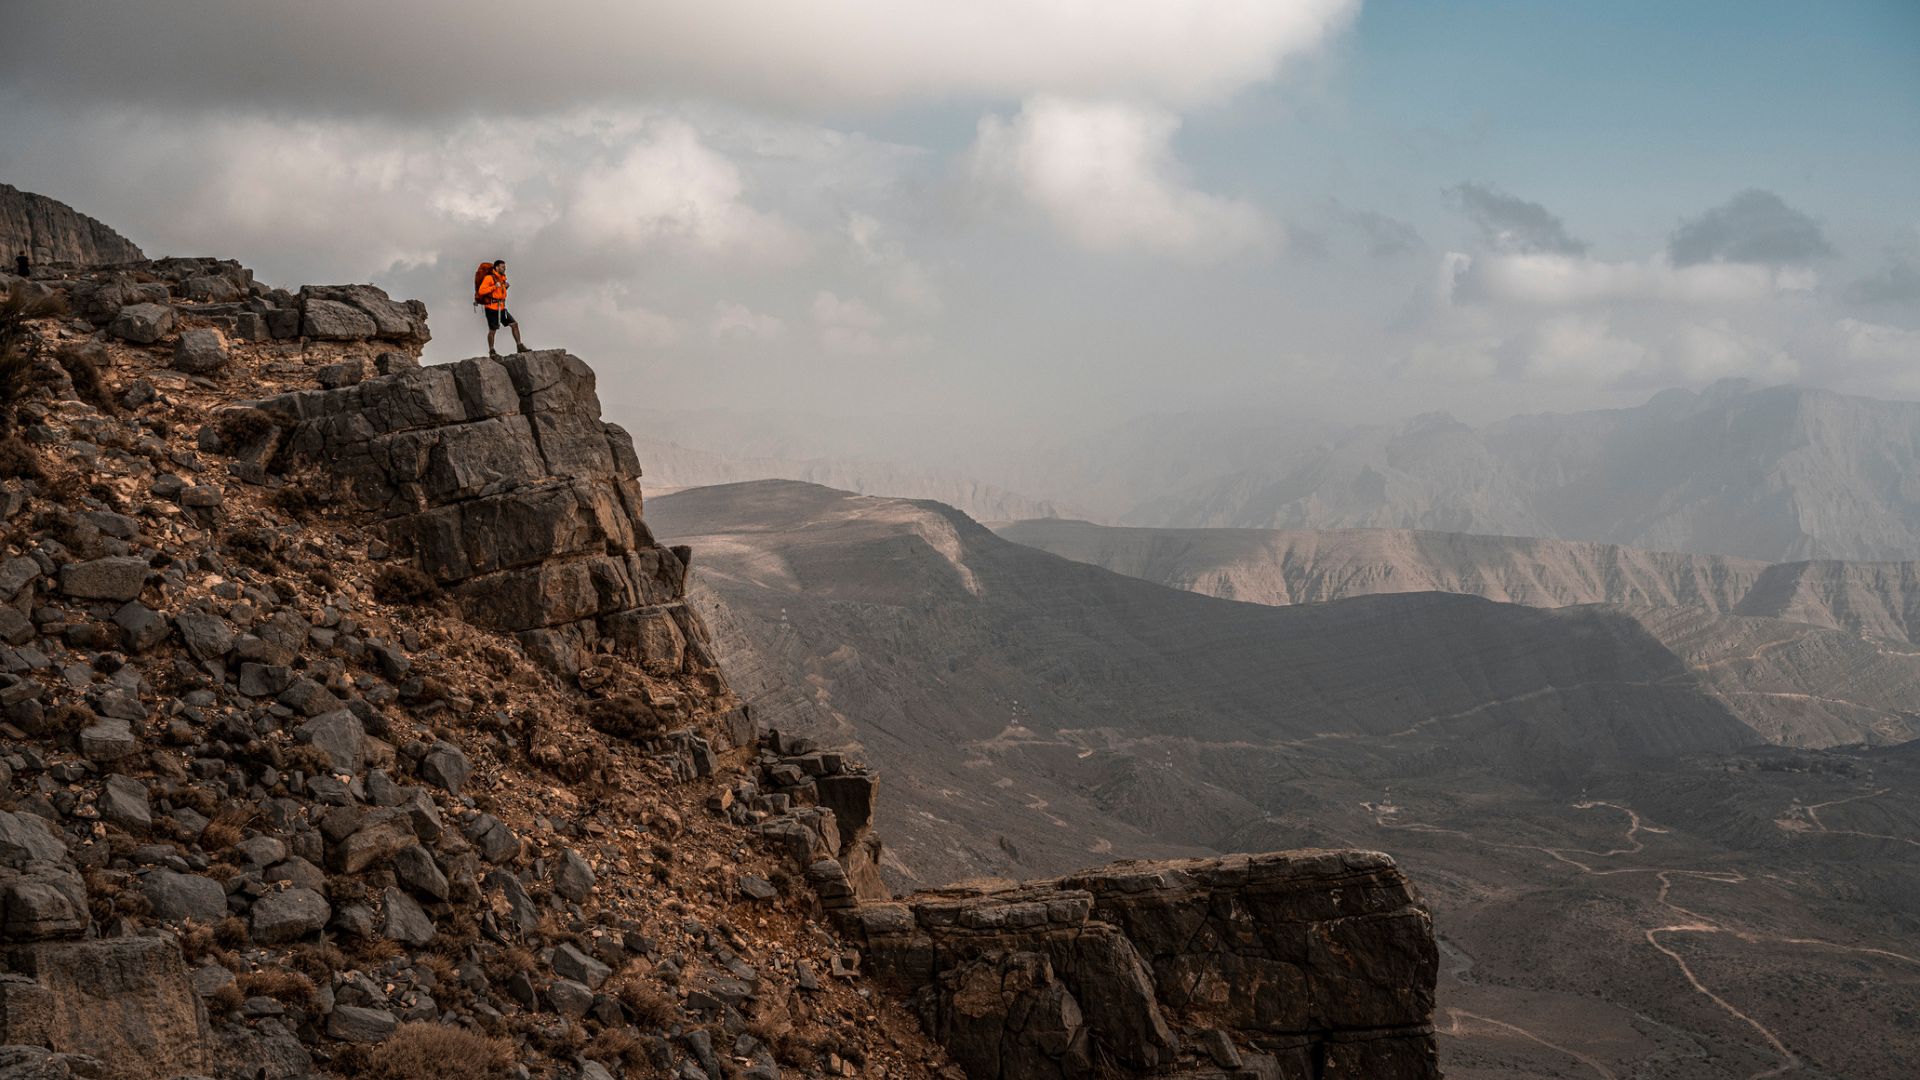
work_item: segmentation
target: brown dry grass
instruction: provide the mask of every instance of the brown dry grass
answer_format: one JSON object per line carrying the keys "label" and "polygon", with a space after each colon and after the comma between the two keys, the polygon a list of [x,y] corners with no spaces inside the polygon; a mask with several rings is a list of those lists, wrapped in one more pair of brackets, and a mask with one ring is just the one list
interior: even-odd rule
{"label": "brown dry grass", "polygon": [[269,968],[240,975],[237,980],[244,997],[265,996],[287,1005],[305,1009],[314,1007],[319,1001],[318,989],[313,979],[298,971],[279,968]]}
{"label": "brown dry grass", "polygon": [[680,1018],[679,1003],[656,987],[636,977],[619,978],[609,992],[623,1004],[635,1026],[644,1029],[666,1029]]}
{"label": "brown dry grass", "polygon": [[388,1039],[371,1052],[363,1076],[378,1080],[442,1080],[449,1077],[490,1077],[499,1075],[514,1062],[513,1045],[505,1040],[438,1023],[402,1023]]}

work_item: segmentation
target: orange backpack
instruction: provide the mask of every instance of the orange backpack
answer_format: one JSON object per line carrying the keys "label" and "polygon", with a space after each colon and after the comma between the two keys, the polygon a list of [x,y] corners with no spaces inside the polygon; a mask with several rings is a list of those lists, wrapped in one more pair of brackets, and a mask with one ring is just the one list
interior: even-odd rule
{"label": "orange backpack", "polygon": [[474,282],[474,304],[484,304],[488,298],[481,295],[481,289],[487,277],[493,273],[493,264],[490,260],[480,264],[475,273]]}

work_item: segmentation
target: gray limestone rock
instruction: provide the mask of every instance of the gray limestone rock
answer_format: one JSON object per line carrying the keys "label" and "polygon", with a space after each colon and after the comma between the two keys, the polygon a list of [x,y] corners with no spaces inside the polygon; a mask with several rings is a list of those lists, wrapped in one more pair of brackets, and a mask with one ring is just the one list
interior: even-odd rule
{"label": "gray limestone rock", "polygon": [[142,891],[152,905],[155,917],[164,920],[191,919],[208,925],[223,918],[228,913],[225,890],[220,883],[205,877],[162,869],[150,872],[142,881]]}
{"label": "gray limestone rock", "polygon": [[174,309],[167,304],[139,303],[122,307],[109,325],[108,332],[114,336],[138,344],[152,344],[172,331],[176,322]]}
{"label": "gray limestone rock", "polygon": [[315,890],[295,887],[281,892],[270,893],[255,902],[251,911],[252,938],[260,944],[277,944],[297,940],[326,926],[333,912],[325,897]]}
{"label": "gray limestone rock", "polygon": [[224,370],[228,360],[225,340],[217,330],[200,328],[185,330],[177,341],[172,365],[174,369],[191,374],[209,375]]}
{"label": "gray limestone rock", "polygon": [[60,567],[60,589],[66,595],[81,599],[131,601],[138,597],[144,585],[149,569],[145,559],[127,556],[113,556],[84,562],[70,563]]}

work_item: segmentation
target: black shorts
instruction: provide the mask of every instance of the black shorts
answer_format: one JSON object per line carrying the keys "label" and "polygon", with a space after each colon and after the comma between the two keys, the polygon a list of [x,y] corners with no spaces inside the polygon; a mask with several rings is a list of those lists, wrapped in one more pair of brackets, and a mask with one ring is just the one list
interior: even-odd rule
{"label": "black shorts", "polygon": [[497,331],[500,327],[514,325],[517,320],[505,309],[497,309],[486,308],[485,311],[487,324],[490,332]]}

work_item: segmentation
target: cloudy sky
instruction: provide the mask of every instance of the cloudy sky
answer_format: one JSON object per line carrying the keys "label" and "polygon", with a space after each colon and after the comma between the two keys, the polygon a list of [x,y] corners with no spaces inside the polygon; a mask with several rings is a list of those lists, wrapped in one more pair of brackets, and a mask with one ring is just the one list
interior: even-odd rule
{"label": "cloudy sky", "polygon": [[1659,388],[1740,376],[1920,399],[1920,5],[1908,0],[1590,0],[1586,2],[1371,0],[741,0],[569,3],[338,0],[321,4],[15,1],[0,48],[0,180],[58,197],[115,225],[151,253],[236,256],[277,284],[370,280],[430,303],[440,360],[483,347],[467,292],[478,260],[506,256],[530,342],[566,346],[596,364],[609,402],[646,407],[958,414],[1022,423],[1083,423],[1151,411],[1252,406],[1362,420],[1444,407],[1467,419],[1639,401]]}

